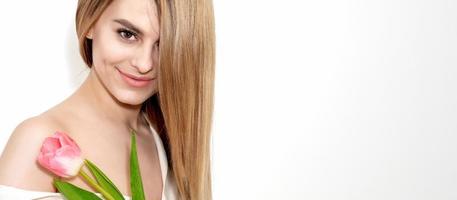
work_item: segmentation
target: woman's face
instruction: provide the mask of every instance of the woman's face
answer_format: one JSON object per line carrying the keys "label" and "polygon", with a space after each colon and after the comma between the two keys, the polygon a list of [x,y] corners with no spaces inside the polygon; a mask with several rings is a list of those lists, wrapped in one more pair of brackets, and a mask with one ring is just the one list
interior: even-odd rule
{"label": "woman's face", "polygon": [[116,0],[109,5],[95,24],[88,33],[87,37],[92,39],[93,70],[102,84],[108,91],[112,95],[119,101],[126,104],[135,105],[141,104],[151,96],[157,92],[157,81],[159,45],[159,24],[156,4],[151,0]]}

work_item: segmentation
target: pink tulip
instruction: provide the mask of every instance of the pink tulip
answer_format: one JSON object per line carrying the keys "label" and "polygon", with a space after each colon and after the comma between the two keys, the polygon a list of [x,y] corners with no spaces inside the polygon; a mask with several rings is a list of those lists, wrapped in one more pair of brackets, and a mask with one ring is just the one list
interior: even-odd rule
{"label": "pink tulip", "polygon": [[40,165],[49,170],[58,176],[66,178],[76,176],[84,163],[84,159],[81,157],[81,151],[79,147],[69,136],[62,132],[57,131],[53,136],[46,138],[42,145],[40,152],[38,156],[38,161]]}

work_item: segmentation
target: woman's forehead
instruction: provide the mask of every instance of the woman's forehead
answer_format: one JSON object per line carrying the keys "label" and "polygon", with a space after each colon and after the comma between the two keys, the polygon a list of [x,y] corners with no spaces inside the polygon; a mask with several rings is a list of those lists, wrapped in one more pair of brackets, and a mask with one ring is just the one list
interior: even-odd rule
{"label": "woman's forehead", "polygon": [[107,20],[113,21],[114,20],[124,20],[129,22],[141,31],[145,35],[155,35],[159,34],[159,29],[160,27],[159,22],[158,9],[156,5],[154,0],[114,0],[108,7],[104,12],[102,16]]}

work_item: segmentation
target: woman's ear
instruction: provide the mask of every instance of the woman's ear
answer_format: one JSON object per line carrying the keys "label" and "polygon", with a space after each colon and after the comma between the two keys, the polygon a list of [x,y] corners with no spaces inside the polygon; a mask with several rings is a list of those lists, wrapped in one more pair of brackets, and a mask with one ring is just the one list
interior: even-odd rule
{"label": "woman's ear", "polygon": [[90,28],[86,35],[87,40],[88,39],[92,39],[93,37],[93,28]]}

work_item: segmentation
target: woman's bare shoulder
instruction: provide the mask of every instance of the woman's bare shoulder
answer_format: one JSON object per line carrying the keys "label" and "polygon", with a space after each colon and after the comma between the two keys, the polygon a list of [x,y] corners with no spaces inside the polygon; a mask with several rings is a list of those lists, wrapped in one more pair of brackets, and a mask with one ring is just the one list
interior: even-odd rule
{"label": "woman's bare shoulder", "polygon": [[47,114],[41,114],[41,115],[29,118],[18,124],[11,135],[0,157],[0,184],[26,189],[54,192],[55,190],[52,184],[53,176],[38,164],[37,159],[42,143],[46,137],[51,136],[59,126],[58,122],[54,118]]}

